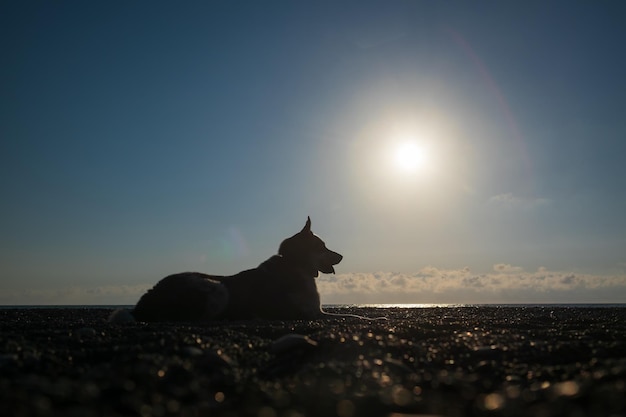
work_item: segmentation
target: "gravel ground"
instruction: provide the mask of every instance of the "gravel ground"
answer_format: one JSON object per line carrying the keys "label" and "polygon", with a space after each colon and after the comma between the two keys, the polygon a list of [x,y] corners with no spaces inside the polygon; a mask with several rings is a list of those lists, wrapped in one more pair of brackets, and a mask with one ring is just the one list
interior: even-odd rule
{"label": "gravel ground", "polygon": [[0,309],[0,416],[234,416],[277,417],[440,416],[626,416],[626,308],[470,307],[454,308],[353,308],[329,311],[384,317],[388,320],[372,321],[353,318],[334,318],[312,321],[271,321],[215,322],[204,324],[173,323],[112,325],[106,322],[110,309]]}

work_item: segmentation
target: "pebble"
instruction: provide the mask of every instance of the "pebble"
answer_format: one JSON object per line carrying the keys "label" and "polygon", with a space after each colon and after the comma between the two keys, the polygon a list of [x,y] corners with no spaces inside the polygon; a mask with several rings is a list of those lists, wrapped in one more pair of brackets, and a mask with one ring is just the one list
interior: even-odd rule
{"label": "pebble", "polygon": [[181,352],[184,356],[189,357],[193,357],[200,356],[204,354],[204,352],[202,349],[192,346],[186,346],[181,349]]}
{"label": "pebble", "polygon": [[314,340],[305,335],[295,334],[290,334],[283,336],[273,342],[269,350],[273,353],[278,354],[297,349],[308,349],[317,347],[318,343]]}

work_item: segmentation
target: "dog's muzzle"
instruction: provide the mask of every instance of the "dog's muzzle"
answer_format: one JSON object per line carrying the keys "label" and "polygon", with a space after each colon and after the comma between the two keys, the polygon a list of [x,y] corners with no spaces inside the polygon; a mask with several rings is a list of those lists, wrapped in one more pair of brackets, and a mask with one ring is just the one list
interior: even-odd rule
{"label": "dog's muzzle", "polygon": [[318,268],[320,272],[330,274],[330,273],[335,274],[334,266],[343,260],[343,256],[335,252],[328,250],[323,256],[320,263],[319,268]]}

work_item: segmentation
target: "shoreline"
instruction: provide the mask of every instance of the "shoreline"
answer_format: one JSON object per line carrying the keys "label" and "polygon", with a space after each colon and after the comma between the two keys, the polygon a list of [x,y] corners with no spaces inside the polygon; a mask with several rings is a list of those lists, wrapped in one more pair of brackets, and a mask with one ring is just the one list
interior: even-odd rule
{"label": "shoreline", "polygon": [[370,317],[387,316],[387,320],[374,321],[351,318],[328,318],[312,321],[256,321],[197,323],[110,324],[105,321],[112,309],[66,307],[0,308],[0,414],[16,416],[123,416],[172,416],[239,415],[261,417],[333,416],[346,417],[388,415],[493,416],[550,416],[565,415],[626,416],[626,308],[551,306],[484,306],[403,308],[344,307],[327,309],[331,312],[356,314]]}
{"label": "shoreline", "polygon": [[[581,308],[626,308],[626,303],[601,303],[597,302],[585,303],[560,303],[497,303],[479,304],[443,303],[384,303],[380,304],[372,303],[350,304],[323,304],[322,309],[333,309],[374,308],[379,309],[402,308],[412,309],[433,308],[451,308],[484,307],[519,308],[528,307],[558,307]],[[136,304],[38,304],[19,304],[13,305],[8,304],[4,305],[0,305],[0,310],[5,309],[38,309],[43,308],[66,309],[108,309],[127,308],[132,309]]]}

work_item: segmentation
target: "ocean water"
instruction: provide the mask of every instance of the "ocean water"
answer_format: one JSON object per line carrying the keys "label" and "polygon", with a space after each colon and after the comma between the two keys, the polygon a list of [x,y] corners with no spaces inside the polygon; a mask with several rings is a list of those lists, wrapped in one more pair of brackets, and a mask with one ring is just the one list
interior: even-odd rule
{"label": "ocean water", "polygon": [[622,308],[626,307],[626,303],[551,303],[542,304],[538,303],[521,303],[519,304],[348,304],[326,305],[322,307],[341,308],[368,307],[369,308],[453,308],[476,307],[561,307],[584,308]]}
{"label": "ocean water", "polygon": [[[379,308],[383,309],[388,308],[450,308],[501,307],[499,308],[541,307],[545,308],[549,307],[572,308],[626,308],[626,303],[608,303],[604,304],[600,303],[560,303],[556,304],[326,304],[322,305],[322,309],[331,308]],[[0,309],[36,309],[43,308],[50,309],[61,308],[65,309],[69,308],[82,309],[112,309],[125,308],[132,309],[135,305],[0,305]]]}

